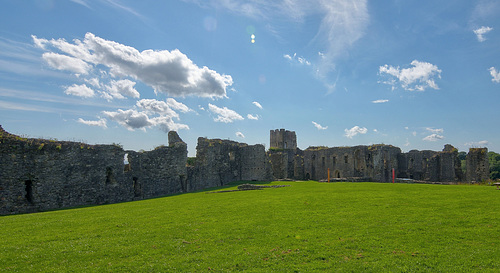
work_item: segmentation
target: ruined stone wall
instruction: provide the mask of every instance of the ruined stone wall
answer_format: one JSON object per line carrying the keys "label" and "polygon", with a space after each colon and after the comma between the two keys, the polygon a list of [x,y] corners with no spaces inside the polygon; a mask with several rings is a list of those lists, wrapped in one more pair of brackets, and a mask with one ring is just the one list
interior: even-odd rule
{"label": "ruined stone wall", "polygon": [[285,149],[283,150],[269,150],[268,155],[271,162],[273,175],[275,179],[303,179],[303,170],[297,169],[297,167],[303,165],[303,160],[300,155],[302,151],[299,149]]}
{"label": "ruined stone wall", "polygon": [[297,142],[296,135],[294,131],[290,131],[283,129],[277,129],[275,130],[271,130],[270,133],[270,149],[296,149],[297,147]]}
{"label": "ruined stone wall", "polygon": [[222,186],[234,181],[245,180],[258,180],[263,181],[272,179],[270,164],[263,145],[256,145],[250,146],[246,144],[228,140],[200,138],[198,140],[195,166],[188,169],[188,181],[190,190],[197,190],[205,188]]}
{"label": "ruined stone wall", "polygon": [[467,167],[466,172],[467,181],[472,182],[478,182],[490,179],[489,169],[488,150],[487,148],[470,148],[466,158]]}
{"label": "ruined stone wall", "polygon": [[426,181],[457,182],[465,180],[461,167],[461,163],[458,157],[458,150],[449,144],[440,152],[426,150],[422,151],[413,150],[407,153],[401,154],[398,158],[399,162],[398,177]]}
{"label": "ruined stone wall", "polygon": [[[125,152],[121,147],[113,145],[89,145],[81,143],[19,138],[6,132],[0,126],[0,214],[9,214],[41,211],[69,207],[121,202],[164,195],[181,191],[180,177],[186,176],[185,164],[187,153],[185,143],[177,143],[171,147],[163,147],[151,152],[139,153],[131,151]],[[124,165],[124,157],[128,152],[129,165]]]}
{"label": "ruined stone wall", "polygon": [[401,152],[399,148],[388,145],[373,145],[371,146],[339,147],[330,148],[322,147],[310,147],[304,151],[304,171],[306,179],[321,180],[327,179],[328,175],[328,169],[330,169],[330,178],[361,177],[369,177],[375,181],[388,182],[392,179],[392,168],[398,169],[398,156]]}

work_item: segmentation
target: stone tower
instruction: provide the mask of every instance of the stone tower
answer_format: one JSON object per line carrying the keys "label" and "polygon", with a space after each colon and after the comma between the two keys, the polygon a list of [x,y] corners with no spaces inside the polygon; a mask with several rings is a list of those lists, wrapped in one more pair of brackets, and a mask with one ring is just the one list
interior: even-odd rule
{"label": "stone tower", "polygon": [[270,133],[270,149],[294,150],[297,148],[297,144],[296,135],[294,131],[290,131],[283,129],[277,129],[275,130],[271,130]]}
{"label": "stone tower", "polygon": [[470,148],[466,158],[466,163],[467,167],[466,172],[466,180],[469,182],[475,181],[478,182],[483,181],[489,179],[489,171],[488,148]]}

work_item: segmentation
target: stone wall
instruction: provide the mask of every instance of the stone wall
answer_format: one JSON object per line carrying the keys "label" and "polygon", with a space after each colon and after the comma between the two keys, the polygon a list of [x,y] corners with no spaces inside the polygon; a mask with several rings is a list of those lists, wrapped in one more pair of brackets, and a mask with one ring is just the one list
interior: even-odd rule
{"label": "stone wall", "polygon": [[247,180],[256,180],[263,181],[272,179],[270,164],[265,152],[264,146],[259,144],[255,145],[249,145],[228,140],[200,138],[198,138],[197,151],[195,165],[188,169],[189,190],[197,190],[212,187],[222,186],[234,181]]}
{"label": "stone wall", "polygon": [[[0,127],[0,214],[8,214],[32,212],[79,206],[121,202],[159,196],[178,192],[182,192],[182,184],[187,172],[185,167],[187,156],[186,144],[181,141],[168,147],[162,147],[150,152],[139,153],[131,151],[124,151],[121,147],[114,145],[89,145],[81,143],[22,138],[8,133]],[[124,163],[124,158],[127,153],[129,165]]]}
{"label": "stone wall", "polygon": [[422,151],[413,150],[407,153],[400,154],[398,159],[400,166],[398,170],[398,177],[424,181],[447,182],[457,182],[465,180],[461,167],[461,163],[458,157],[458,151],[452,145],[446,144],[444,149],[440,152],[426,150]]}
{"label": "stone wall", "polygon": [[271,130],[270,133],[270,149],[296,149],[297,147],[297,142],[296,135],[294,131],[290,131],[283,129],[277,129],[275,130]]}
{"label": "stone wall", "polygon": [[466,170],[467,181],[474,182],[478,182],[490,179],[489,169],[488,150],[487,148],[470,148],[466,158],[467,167]]}
{"label": "stone wall", "polygon": [[323,147],[310,147],[304,151],[304,169],[305,179],[320,180],[327,179],[329,169],[331,178],[361,177],[370,177],[372,181],[389,182],[392,178],[392,168],[397,169],[398,165],[397,156],[402,152],[399,148],[388,145],[374,145],[370,146],[340,147],[331,148]]}

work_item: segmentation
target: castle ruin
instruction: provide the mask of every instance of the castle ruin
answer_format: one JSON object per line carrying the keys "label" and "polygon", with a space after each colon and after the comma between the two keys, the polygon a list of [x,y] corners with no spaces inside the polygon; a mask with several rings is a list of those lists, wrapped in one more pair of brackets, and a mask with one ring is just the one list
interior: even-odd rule
{"label": "castle ruin", "polygon": [[143,199],[222,186],[235,181],[269,181],[274,179],[325,180],[330,169],[331,178],[340,180],[390,182],[393,168],[398,177],[426,181],[481,181],[489,178],[487,149],[471,149],[467,157],[467,171],[465,177],[462,172],[457,150],[450,145],[446,145],[444,151],[412,151],[403,154],[399,148],[389,145],[380,145],[345,147],[310,147],[303,151],[298,148],[295,132],[282,129],[270,131],[270,148],[266,153],[264,145],[250,145],[229,140],[198,138],[196,157],[188,165],[187,146],[176,132],[168,132],[168,146],[161,146],[147,152],[127,151],[116,145],[91,145],[75,142],[25,138],[10,134],[0,127],[0,215],[35,212],[79,206],[113,203]]}

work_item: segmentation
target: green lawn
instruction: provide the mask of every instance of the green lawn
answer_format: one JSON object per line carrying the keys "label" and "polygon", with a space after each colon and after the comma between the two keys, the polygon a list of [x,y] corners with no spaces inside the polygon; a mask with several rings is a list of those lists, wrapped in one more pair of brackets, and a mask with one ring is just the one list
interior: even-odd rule
{"label": "green lawn", "polygon": [[30,272],[35,271],[108,272],[195,272],[216,271],[279,272],[344,271],[399,272],[416,271],[441,272],[500,271],[500,190],[487,186],[356,183],[274,182],[270,184],[289,184],[289,187],[211,194],[200,192],[134,202],[40,213],[0,217],[0,271]]}

